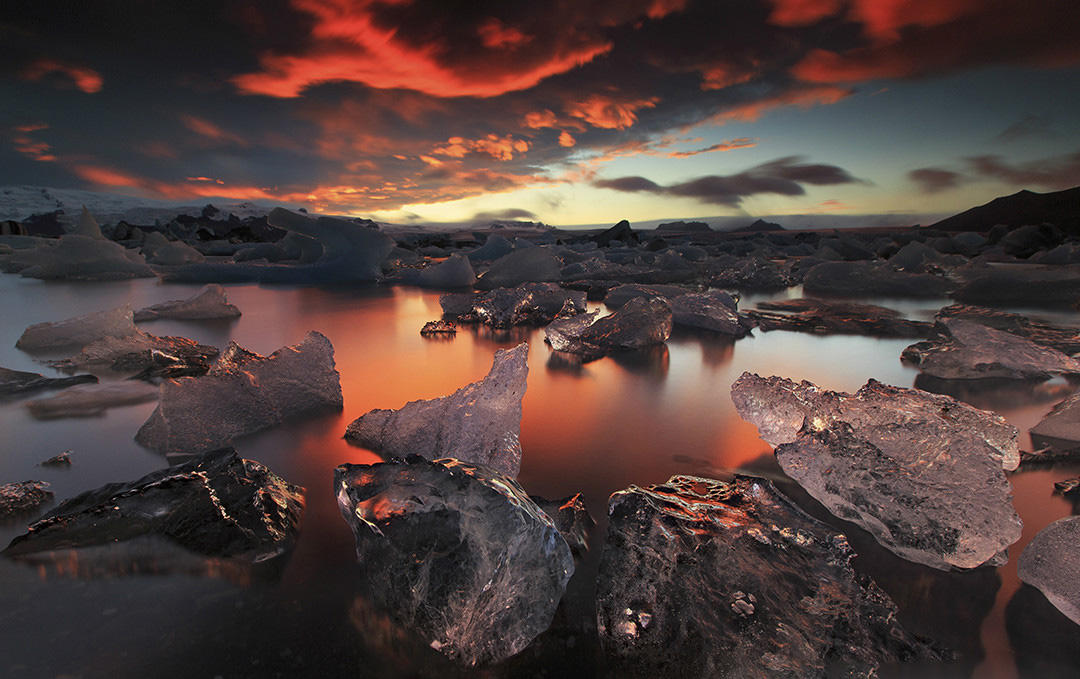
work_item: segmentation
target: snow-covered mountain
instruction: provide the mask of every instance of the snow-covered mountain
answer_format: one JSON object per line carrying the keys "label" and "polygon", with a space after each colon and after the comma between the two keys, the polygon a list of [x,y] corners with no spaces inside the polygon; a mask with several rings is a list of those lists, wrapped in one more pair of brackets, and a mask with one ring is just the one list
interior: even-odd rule
{"label": "snow-covered mountain", "polygon": [[[200,215],[206,203],[196,205],[115,194],[72,189],[58,189],[46,187],[21,185],[0,186],[0,220],[22,221],[31,215],[61,210],[60,222],[77,223],[83,205],[87,207],[99,222],[106,223],[122,220],[136,224],[153,224],[155,220],[167,221],[176,215],[185,214],[196,216]],[[246,202],[213,201],[213,205],[221,211],[215,218],[223,218],[231,213],[242,219],[248,217],[265,215],[275,206]]]}

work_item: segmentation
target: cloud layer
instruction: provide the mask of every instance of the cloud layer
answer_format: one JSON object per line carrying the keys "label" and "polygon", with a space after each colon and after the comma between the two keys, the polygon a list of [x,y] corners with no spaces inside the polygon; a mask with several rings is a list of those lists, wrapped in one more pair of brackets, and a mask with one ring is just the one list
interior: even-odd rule
{"label": "cloud layer", "polygon": [[[195,0],[168,6],[146,2],[64,3],[43,0],[0,9],[9,65],[0,74],[4,97],[20,104],[0,111],[5,157],[0,182],[123,188],[161,197],[229,196],[303,203],[315,209],[362,212],[453,201],[490,193],[579,181],[610,189],[685,198],[735,208],[749,195],[804,196],[807,186],[850,184],[855,179],[843,168],[786,157],[733,174],[712,174],[664,185],[641,176],[605,177],[605,163],[632,157],[700,161],[757,152],[764,140],[738,133],[701,139],[702,128],[756,122],[778,109],[810,110],[852,100],[870,82],[928,77],[1003,64],[1036,70],[1080,64],[1080,28],[1073,0],[1037,0],[1022,7],[1006,0],[573,0],[449,3],[438,0]],[[1000,156],[1004,149],[990,147],[962,162],[963,172],[933,166],[912,171],[908,178],[925,192],[941,192],[973,179],[1049,187],[1076,180],[1076,157],[1060,156],[1045,167]],[[1049,130],[1044,118],[1034,116],[1001,133],[1010,154]]]}

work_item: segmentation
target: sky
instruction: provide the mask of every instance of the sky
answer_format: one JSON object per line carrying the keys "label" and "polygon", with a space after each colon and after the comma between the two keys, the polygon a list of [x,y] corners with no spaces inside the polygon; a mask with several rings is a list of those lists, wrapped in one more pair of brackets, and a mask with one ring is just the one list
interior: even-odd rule
{"label": "sky", "polygon": [[953,213],[1016,190],[1053,191],[1080,185],[1080,17],[1075,0],[571,0],[511,2],[436,0],[101,0],[73,2],[6,0],[0,8],[0,35],[6,50],[0,70],[0,183],[76,188],[195,203],[224,199],[288,205],[401,223],[517,219],[564,225],[735,215]]}

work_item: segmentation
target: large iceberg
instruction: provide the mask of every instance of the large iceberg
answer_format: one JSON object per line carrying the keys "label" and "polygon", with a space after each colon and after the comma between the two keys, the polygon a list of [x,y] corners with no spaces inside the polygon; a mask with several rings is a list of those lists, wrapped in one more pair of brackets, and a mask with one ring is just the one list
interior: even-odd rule
{"label": "large iceberg", "polygon": [[996,563],[1002,551],[1020,538],[1022,524],[1012,504],[1012,489],[1004,472],[1018,467],[1017,430],[1000,417],[943,396],[870,382],[853,395],[823,390],[809,383],[744,373],[732,386],[732,397],[739,415],[756,426],[763,439],[776,447],[776,457],[782,469],[837,517],[855,523],[873,535],[881,545],[905,559],[943,570],[974,568],[988,562]]}
{"label": "large iceberg", "polygon": [[610,496],[609,523],[597,579],[597,624],[602,646],[613,659],[617,676],[644,677],[675,676],[687,679],[722,677],[875,677],[879,667],[902,661],[934,661],[941,655],[905,631],[896,620],[896,606],[874,582],[856,573],[849,564],[854,555],[845,537],[802,512],[765,479],[740,475],[729,481],[675,475],[668,482],[643,488],[634,486]]}
{"label": "large iceberg", "polygon": [[501,287],[512,287],[528,282],[541,282],[558,281],[561,277],[561,264],[549,247],[533,247],[513,251],[492,263],[491,267],[478,279],[476,287],[483,290],[490,290]]}
{"label": "large iceberg", "polygon": [[253,562],[264,561],[290,550],[295,541],[304,508],[303,488],[286,482],[260,463],[240,458],[234,449],[216,450],[186,463],[151,473],[133,482],[108,484],[65,501],[51,512],[29,526],[27,533],[14,538],[3,554],[16,557],[37,553],[113,544],[151,535],[161,536],[197,554],[246,560]]}
{"label": "large iceberg", "polygon": [[322,254],[311,263],[289,264],[277,264],[262,262],[207,262],[185,265],[168,272],[164,277],[168,280],[195,282],[241,282],[245,281],[295,283],[347,282],[373,282],[382,277],[381,264],[395,247],[393,239],[377,229],[346,219],[323,217],[314,219],[276,207],[266,218],[271,226],[315,240],[322,248]]}
{"label": "large iceberg", "polygon": [[42,240],[36,247],[17,250],[0,261],[0,268],[8,272],[17,272],[26,277],[46,279],[99,280],[112,280],[154,276],[155,272],[147,265],[143,256],[114,242],[80,234],[68,234],[60,237],[56,242]]}
{"label": "large iceberg", "polygon": [[374,602],[403,627],[422,637],[431,647],[467,665],[494,663],[516,654],[548,628],[574,568],[571,550],[549,517],[529,497],[516,482],[488,468],[451,459],[431,461],[412,455],[407,460],[369,465],[340,465],[334,472],[334,487],[343,517],[354,531],[357,560],[362,564],[366,588]]}
{"label": "large iceberg", "polygon": [[409,455],[418,455],[431,459],[453,456],[466,462],[486,465],[510,478],[517,477],[521,458],[520,434],[521,402],[526,390],[528,345],[523,343],[512,349],[497,351],[490,371],[482,380],[468,385],[445,397],[410,402],[397,410],[375,409],[350,423],[344,436],[350,442],[370,449],[389,458],[403,458]]}
{"label": "large iceberg", "polygon": [[248,351],[233,343],[218,357],[205,376],[168,380],[161,385],[160,403],[135,436],[137,442],[160,453],[171,454],[195,454],[229,445],[235,438],[274,426],[283,421],[325,410],[340,409],[343,402],[339,375],[334,365],[333,348],[329,340],[320,333],[310,332],[300,344],[281,348],[267,358]]}

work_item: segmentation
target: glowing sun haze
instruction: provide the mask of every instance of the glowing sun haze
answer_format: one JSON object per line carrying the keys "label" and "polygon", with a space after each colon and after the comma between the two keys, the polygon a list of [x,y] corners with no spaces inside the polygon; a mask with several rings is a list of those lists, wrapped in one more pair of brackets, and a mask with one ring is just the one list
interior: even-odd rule
{"label": "glowing sun haze", "polygon": [[7,1],[0,10],[7,66],[2,72],[0,183],[90,189],[179,201],[250,200],[393,221],[465,221],[477,216],[508,215],[562,225],[743,214],[953,212],[1018,189],[1055,190],[1080,184],[1080,25],[1074,0],[610,0],[446,3],[440,0],[307,0],[67,3]]}

